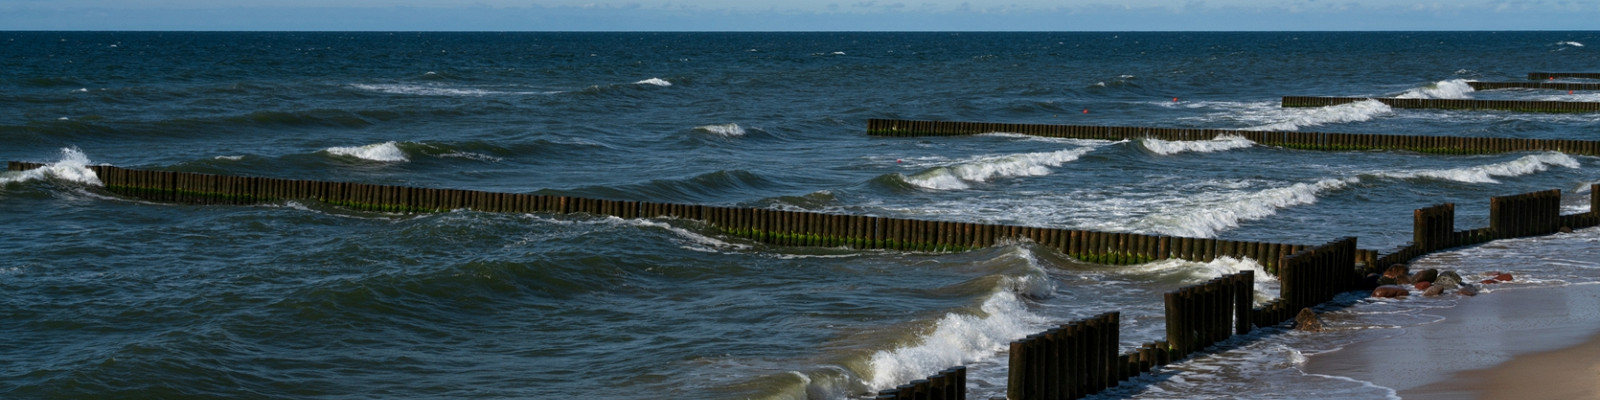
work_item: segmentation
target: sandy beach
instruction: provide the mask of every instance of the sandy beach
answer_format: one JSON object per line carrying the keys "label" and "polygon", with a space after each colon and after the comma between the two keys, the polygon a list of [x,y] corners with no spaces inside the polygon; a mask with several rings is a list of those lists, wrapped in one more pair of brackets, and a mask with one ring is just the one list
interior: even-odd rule
{"label": "sandy beach", "polygon": [[[1458,298],[1458,306],[1427,311],[1444,318],[1439,322],[1404,328],[1395,337],[1353,344],[1343,349],[1310,357],[1304,368],[1307,373],[1350,377],[1393,389],[1404,399],[1600,399],[1600,285],[1576,285],[1553,287],[1519,287],[1503,284],[1475,297]],[[1432,301],[1427,297],[1407,301]]]}

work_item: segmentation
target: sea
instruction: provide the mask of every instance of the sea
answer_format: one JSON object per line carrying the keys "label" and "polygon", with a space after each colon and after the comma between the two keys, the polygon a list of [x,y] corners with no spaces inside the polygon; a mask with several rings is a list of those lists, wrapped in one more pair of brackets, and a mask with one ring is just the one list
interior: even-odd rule
{"label": "sea", "polygon": [[[1600,101],[1600,92],[1537,90],[1473,91],[1467,81],[1526,81],[1528,73],[1600,71],[1600,32],[826,32],[810,33],[0,32],[0,160],[47,163],[42,169],[0,173],[0,399],[251,399],[859,399],[955,365],[967,365],[969,399],[1004,398],[1009,342],[1072,320],[1118,310],[1125,349],[1164,338],[1162,293],[1237,271],[1256,271],[1259,302],[1275,297],[1278,283],[1253,259],[1169,260],[1130,266],[1090,265],[1024,240],[958,253],[777,246],[729,237],[697,221],[471,211],[412,214],[354,211],[303,199],[244,206],[164,204],[110,194],[88,166],[462,189],[1306,244],[1356,237],[1361,248],[1387,252],[1411,240],[1412,209],[1454,202],[1458,229],[1487,226],[1489,197],[1560,188],[1565,213],[1587,212],[1600,169],[1597,157],[1547,152],[1449,156],[1402,151],[1306,151],[1260,145],[1227,134],[1207,141],[1053,139],[999,132],[971,136],[900,138],[867,136],[868,118],[1485,137],[1600,140],[1600,114],[1394,109],[1374,101],[1319,108],[1281,108],[1281,95]],[[1431,255],[1412,265],[1475,274],[1506,270],[1517,278],[1478,296],[1374,300],[1352,293],[1323,308],[1330,332],[1309,333],[1270,328],[1232,339],[1213,352],[1112,388],[1103,398],[1396,398],[1396,390],[1356,379],[1303,372],[1315,356],[1440,320],[1428,311],[1508,290],[1600,283],[1600,229],[1496,242]]]}

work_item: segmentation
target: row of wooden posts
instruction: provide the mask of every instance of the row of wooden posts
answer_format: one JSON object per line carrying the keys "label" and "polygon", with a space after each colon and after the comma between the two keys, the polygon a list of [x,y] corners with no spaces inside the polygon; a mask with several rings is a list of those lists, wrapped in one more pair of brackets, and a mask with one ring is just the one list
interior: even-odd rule
{"label": "row of wooden posts", "polygon": [[1360,270],[1354,262],[1355,238],[1345,238],[1283,257],[1279,276],[1280,296],[1260,308],[1254,307],[1254,271],[1246,271],[1217,278],[1205,283],[1186,287],[1164,294],[1166,340],[1144,343],[1131,352],[1120,354],[1118,312],[1110,312],[1031,335],[1010,344],[1007,398],[1014,400],[1076,399],[1097,393],[1158,367],[1185,359],[1236,335],[1248,334],[1257,326],[1274,326],[1293,317],[1295,311],[1327,301],[1351,288],[1357,282]]}
{"label": "row of wooden posts", "polygon": [[868,123],[867,134],[877,136],[909,137],[924,136],[960,136],[990,133],[1011,133],[1060,138],[1111,140],[1137,140],[1152,139],[1172,141],[1188,141],[1211,140],[1223,137],[1241,137],[1261,145],[1308,150],[1342,151],[1365,150],[1403,150],[1428,153],[1455,154],[1481,154],[1528,151],[1556,151],[1577,155],[1600,156],[1600,141],[1477,137],[1386,135],[1380,134],[1330,133],[1283,131],[1264,131],[1107,126],[1037,124],[871,119]]}
{"label": "row of wooden posts", "polygon": [[1515,195],[1494,197],[1490,198],[1490,226],[1458,231],[1454,227],[1455,205],[1448,203],[1419,209],[1414,212],[1413,241],[1380,256],[1371,265],[1376,268],[1403,263],[1420,256],[1445,249],[1477,244],[1497,239],[1547,235],[1566,229],[1578,229],[1600,226],[1600,184],[1590,185],[1590,212],[1565,215],[1560,214],[1561,191],[1557,190],[1540,191]]}
{"label": "row of wooden posts", "polygon": [[[1027,239],[1087,262],[1122,265],[1172,258],[1208,262],[1220,257],[1263,259],[1272,269],[1279,256],[1304,249],[1302,245],[1032,227],[748,208],[740,208],[447,189],[435,189],[353,183],[228,176],[168,171],[131,170],[112,166],[92,166],[108,191],[149,200],[197,204],[244,204],[291,199],[311,199],[356,210],[386,212],[431,212],[465,209],[488,212],[545,213],[582,213],[629,218],[677,218],[702,221],[729,235],[775,245],[836,247],[941,252],[952,252],[987,247],[1009,240]],[[13,162],[8,167],[14,170],[39,168],[42,164]],[[1375,259],[1375,251],[1366,255]]]}
{"label": "row of wooden posts", "polygon": [[1533,89],[1560,90],[1600,90],[1600,83],[1545,82],[1467,82],[1468,85],[1475,90],[1491,90],[1516,88]]}
{"label": "row of wooden posts", "polygon": [[875,400],[966,400],[966,380],[967,368],[963,366],[957,366],[939,372],[925,379],[919,379],[892,389],[888,389],[878,392]]}
{"label": "row of wooden posts", "polygon": [[[1274,326],[1293,318],[1299,310],[1327,302],[1340,294],[1353,290],[1362,278],[1393,264],[1405,263],[1429,253],[1499,238],[1527,237],[1554,233],[1562,228],[1579,229],[1600,225],[1600,185],[1591,185],[1591,211],[1572,215],[1559,215],[1559,190],[1545,191],[1491,198],[1491,227],[1462,231],[1454,231],[1455,205],[1449,203],[1414,210],[1414,241],[1372,263],[1358,262],[1357,238],[1344,238],[1284,255],[1278,264],[1279,296],[1260,307],[1254,307],[1254,273],[1246,271],[1164,294],[1167,340],[1145,343],[1133,352],[1110,358],[1101,354],[1119,349],[1120,344],[1102,339],[1117,336],[1116,312],[1074,322],[1011,343],[1007,395],[1009,399],[1077,399],[1118,385],[1107,379],[1126,380],[1157,367],[1186,358],[1235,335],[1249,333],[1253,327]],[[1092,327],[1090,339],[1079,338],[1069,327]],[[1064,350],[1061,343],[1071,346],[1092,346],[1087,350]]]}
{"label": "row of wooden posts", "polygon": [[1549,101],[1537,100],[1490,100],[1468,99],[1429,99],[1395,98],[1343,97],[1302,96],[1284,96],[1281,103],[1282,107],[1321,107],[1359,102],[1371,100],[1380,102],[1394,108],[1421,109],[1495,110],[1530,112],[1548,112],[1557,113],[1580,112],[1600,112],[1600,102]]}
{"label": "row of wooden posts", "polygon": [[1547,80],[1561,78],[1573,78],[1596,79],[1600,79],[1600,73],[1576,72],[1532,72],[1528,74],[1528,79],[1533,80]]}

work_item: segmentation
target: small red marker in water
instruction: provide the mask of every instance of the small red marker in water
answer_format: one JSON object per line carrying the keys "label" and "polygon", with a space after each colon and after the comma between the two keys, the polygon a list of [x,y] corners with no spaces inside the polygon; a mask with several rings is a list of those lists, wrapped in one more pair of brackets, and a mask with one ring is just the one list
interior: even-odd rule
{"label": "small red marker in water", "polygon": [[904,162],[902,161],[904,160],[898,159],[896,160],[897,164]]}
{"label": "small red marker in water", "polygon": [[1178,102],[1179,100],[1179,98],[1175,97],[1173,98],[1172,99],[1173,102]]}
{"label": "small red marker in water", "polygon": [[1082,112],[1083,114],[1087,114],[1090,112],[1086,109],[1083,109]]}

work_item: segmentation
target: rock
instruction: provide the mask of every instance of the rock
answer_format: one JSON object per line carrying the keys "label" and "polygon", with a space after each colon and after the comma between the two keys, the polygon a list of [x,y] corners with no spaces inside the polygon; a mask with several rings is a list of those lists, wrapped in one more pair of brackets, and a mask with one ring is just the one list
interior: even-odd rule
{"label": "rock", "polygon": [[1420,271],[1413,275],[1412,280],[1415,283],[1419,283],[1426,282],[1431,283],[1437,279],[1439,275],[1439,270],[1430,268],[1422,271]]}
{"label": "rock", "polygon": [[1432,286],[1430,282],[1426,281],[1415,282],[1415,288],[1418,290],[1427,290]]}
{"label": "rock", "polygon": [[1571,227],[1566,226],[1562,226],[1559,230],[1560,233],[1572,233],[1573,231]]}
{"label": "rock", "polygon": [[1459,287],[1462,282],[1460,275],[1452,271],[1440,272],[1437,278],[1433,283],[1434,286],[1444,286],[1447,290]]}
{"label": "rock", "polygon": [[1319,332],[1325,329],[1324,325],[1316,313],[1309,308],[1304,308],[1295,316],[1294,330],[1313,332]]}
{"label": "rock", "polygon": [[1477,289],[1469,285],[1468,286],[1464,286],[1457,290],[1457,294],[1464,296],[1476,296],[1479,292]]}
{"label": "rock", "polygon": [[1391,277],[1384,276],[1377,278],[1376,283],[1379,286],[1385,286],[1398,285],[1400,284],[1396,279]]}
{"label": "rock", "polygon": [[1508,282],[1513,280],[1512,274],[1507,273],[1498,273],[1493,279],[1500,281]]}
{"label": "rock", "polygon": [[1380,286],[1373,291],[1372,296],[1377,297],[1389,298],[1404,297],[1409,295],[1409,291],[1402,287],[1394,285],[1383,285],[1385,286]]}
{"label": "rock", "polygon": [[1479,282],[1482,284],[1486,284],[1485,285],[1498,283],[1499,282],[1493,279],[1486,279]]}
{"label": "rock", "polygon": [[1432,297],[1442,295],[1445,289],[1440,286],[1431,286],[1424,292],[1424,296]]}

